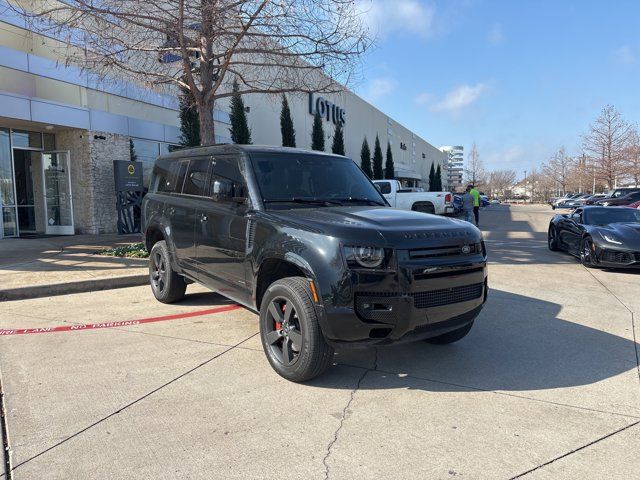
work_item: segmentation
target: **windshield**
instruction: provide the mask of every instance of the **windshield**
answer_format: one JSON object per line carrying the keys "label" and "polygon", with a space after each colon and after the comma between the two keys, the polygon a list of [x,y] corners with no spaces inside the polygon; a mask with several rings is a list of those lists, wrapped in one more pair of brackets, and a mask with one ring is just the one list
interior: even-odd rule
{"label": "windshield", "polygon": [[640,223],[640,210],[623,207],[606,207],[601,209],[585,210],[585,223],[592,225],[606,225],[612,223]]}
{"label": "windshield", "polygon": [[262,197],[267,207],[272,207],[276,204],[286,204],[286,208],[291,208],[296,205],[323,206],[350,205],[358,204],[387,206],[379,192],[352,160],[344,158],[290,153],[268,154],[251,154],[251,160]]}

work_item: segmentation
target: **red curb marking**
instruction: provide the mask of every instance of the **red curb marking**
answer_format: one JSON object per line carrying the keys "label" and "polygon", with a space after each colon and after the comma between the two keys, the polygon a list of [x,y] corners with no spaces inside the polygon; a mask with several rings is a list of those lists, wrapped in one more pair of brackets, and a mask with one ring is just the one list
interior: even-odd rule
{"label": "red curb marking", "polygon": [[21,335],[27,334],[48,333],[97,329],[114,328],[118,327],[129,326],[180,319],[219,313],[230,311],[242,308],[240,305],[230,305],[203,310],[183,313],[156,317],[152,317],[135,320],[86,324],[76,325],[70,325],[51,327],[8,329],[0,329],[0,336]]}

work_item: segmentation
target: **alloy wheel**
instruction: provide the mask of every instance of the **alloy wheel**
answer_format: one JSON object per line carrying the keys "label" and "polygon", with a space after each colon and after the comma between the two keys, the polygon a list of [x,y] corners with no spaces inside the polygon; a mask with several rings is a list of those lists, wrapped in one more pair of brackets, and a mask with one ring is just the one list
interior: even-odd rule
{"label": "alloy wheel", "polygon": [[164,292],[167,282],[167,273],[165,261],[163,255],[159,252],[155,252],[152,258],[152,264],[151,279],[153,286],[156,291],[160,293]]}
{"label": "alloy wheel", "polygon": [[293,303],[282,297],[276,297],[269,303],[266,319],[266,340],[269,347],[275,358],[282,364],[286,366],[293,365],[298,360],[302,346],[303,336],[298,316]]}
{"label": "alloy wheel", "polygon": [[590,240],[586,239],[582,242],[581,256],[581,260],[583,264],[591,264],[592,262],[592,255],[591,251],[592,245]]}

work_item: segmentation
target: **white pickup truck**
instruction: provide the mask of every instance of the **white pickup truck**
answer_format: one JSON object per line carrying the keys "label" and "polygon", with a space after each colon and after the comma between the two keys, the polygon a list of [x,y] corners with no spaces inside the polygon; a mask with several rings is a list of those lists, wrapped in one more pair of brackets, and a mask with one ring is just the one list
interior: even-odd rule
{"label": "white pickup truck", "polygon": [[454,210],[452,202],[452,194],[449,192],[417,192],[410,189],[402,189],[399,181],[395,180],[374,180],[374,182],[391,206],[400,209],[411,210],[440,215],[448,215],[453,214]]}

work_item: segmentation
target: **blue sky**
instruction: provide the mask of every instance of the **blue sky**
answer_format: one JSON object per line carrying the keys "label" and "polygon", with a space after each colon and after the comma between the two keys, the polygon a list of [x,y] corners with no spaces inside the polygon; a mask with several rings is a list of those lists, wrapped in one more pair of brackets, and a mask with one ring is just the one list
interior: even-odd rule
{"label": "blue sky", "polygon": [[519,175],[546,160],[563,144],[572,155],[580,154],[580,137],[607,103],[614,105],[628,122],[640,123],[640,1],[522,1],[456,0],[440,1],[418,0],[375,0],[361,2],[371,28],[379,34],[376,46],[364,58],[364,76],[353,89],[380,109],[436,146],[454,144],[465,145],[465,158],[474,140],[486,169],[514,168]]}

